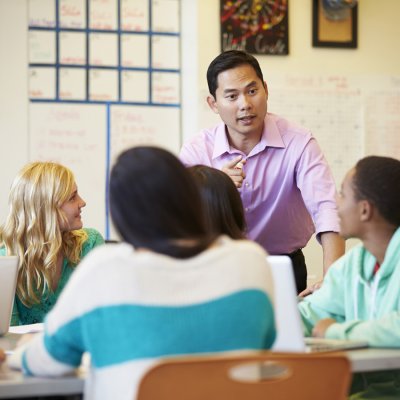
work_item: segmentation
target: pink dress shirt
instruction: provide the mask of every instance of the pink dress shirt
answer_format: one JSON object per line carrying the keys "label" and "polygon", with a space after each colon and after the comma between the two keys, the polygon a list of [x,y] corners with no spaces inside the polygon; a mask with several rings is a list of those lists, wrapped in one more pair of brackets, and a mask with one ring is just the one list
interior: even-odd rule
{"label": "pink dress shirt", "polygon": [[240,155],[247,159],[243,167],[246,177],[240,190],[248,228],[247,236],[260,244],[271,254],[288,254],[305,246],[314,232],[318,233],[331,231],[338,232],[339,226],[335,198],[336,192],[334,180],[326,160],[316,140],[309,131],[273,114],[268,113],[265,119],[263,133],[260,141],[247,156],[240,151],[230,146],[225,131],[225,124],[221,123],[210,129],[203,130],[183,146],[179,157],[185,165],[203,164],[220,169],[230,160]]}

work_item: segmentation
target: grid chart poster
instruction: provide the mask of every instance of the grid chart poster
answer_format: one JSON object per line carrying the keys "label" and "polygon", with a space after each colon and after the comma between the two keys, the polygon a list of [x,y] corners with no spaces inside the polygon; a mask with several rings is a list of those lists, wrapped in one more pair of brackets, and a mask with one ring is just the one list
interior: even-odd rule
{"label": "grid chart poster", "polygon": [[107,206],[107,180],[112,163],[121,151],[135,145],[156,145],[177,153],[180,145],[180,0],[29,0],[28,42],[29,46],[30,159],[57,161],[69,167],[75,173],[81,193],[87,192],[94,209],[92,218],[89,211],[86,225],[96,227],[108,237],[110,232],[110,224]]}
{"label": "grid chart poster", "polygon": [[235,50],[243,50],[249,53],[255,54],[278,55],[288,55],[288,0],[239,0],[235,1],[225,0],[220,0],[221,45],[222,51]]}

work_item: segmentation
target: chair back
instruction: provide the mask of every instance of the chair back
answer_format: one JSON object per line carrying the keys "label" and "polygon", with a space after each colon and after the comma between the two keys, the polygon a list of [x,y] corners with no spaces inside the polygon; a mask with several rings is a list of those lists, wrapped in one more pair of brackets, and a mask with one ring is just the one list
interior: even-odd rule
{"label": "chair back", "polygon": [[307,354],[291,353],[274,353],[267,351],[228,356],[206,356],[165,359],[154,366],[145,374],[140,383],[136,399],[141,400],[266,400],[288,400],[292,399],[301,400],[343,400],[347,398],[351,375],[350,363],[347,357],[342,353]]}

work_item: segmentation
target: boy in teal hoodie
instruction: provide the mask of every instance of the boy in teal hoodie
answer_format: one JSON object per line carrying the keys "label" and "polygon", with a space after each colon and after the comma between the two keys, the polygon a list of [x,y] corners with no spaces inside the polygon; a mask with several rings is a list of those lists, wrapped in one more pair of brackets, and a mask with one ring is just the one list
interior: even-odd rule
{"label": "boy in teal hoodie", "polygon": [[[299,304],[305,335],[338,339],[360,339],[368,342],[371,347],[400,347],[400,160],[384,157],[370,156],[361,160],[347,174],[344,180],[337,200],[340,222],[340,234],[345,238],[359,238],[363,243],[354,248],[334,263],[329,269],[319,290],[308,296]],[[350,399],[400,399],[400,370],[358,374],[354,375]]]}

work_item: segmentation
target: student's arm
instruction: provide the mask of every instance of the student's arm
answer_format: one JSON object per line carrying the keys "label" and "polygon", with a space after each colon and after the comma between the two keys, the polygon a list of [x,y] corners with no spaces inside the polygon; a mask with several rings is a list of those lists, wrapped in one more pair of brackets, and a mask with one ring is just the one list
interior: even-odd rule
{"label": "student's arm", "polygon": [[322,319],[331,318],[337,321],[343,322],[345,314],[345,302],[344,298],[346,289],[343,281],[345,278],[343,272],[343,258],[336,261],[335,265],[330,268],[324,280],[322,287],[317,291],[311,295],[304,298],[299,304],[299,309],[301,317],[303,323],[304,333],[307,336],[311,336],[313,330],[317,323]]}
{"label": "student's arm", "polygon": [[[90,253],[80,264],[80,266],[72,275],[57,301],[54,307],[46,316],[44,327],[44,331],[34,336],[32,340],[16,350],[12,357],[12,361],[15,366],[21,365],[24,373],[28,375],[43,376],[58,376],[66,374],[73,370],[80,365],[81,360],[85,347],[85,338],[81,323],[83,314],[81,308],[84,302],[81,300],[91,291],[87,289],[87,283],[90,282],[93,275],[93,269],[89,268],[89,272],[85,266],[91,255]],[[101,250],[100,246],[91,253]]]}
{"label": "student's arm", "polygon": [[[345,242],[337,233],[333,232],[324,232],[320,234],[320,239],[323,251],[323,272],[324,276],[331,265],[345,253]],[[309,295],[320,288],[322,284],[323,280],[321,280],[312,285],[308,287],[299,294],[300,297],[304,297]]]}
{"label": "student's arm", "polygon": [[320,238],[323,251],[323,271],[325,275],[329,267],[338,259],[345,253],[345,241],[335,232],[324,232],[320,234]]}
{"label": "student's arm", "polygon": [[361,321],[351,321],[347,322],[330,324],[325,333],[326,338],[338,339],[361,340],[368,342],[369,346],[374,347],[391,347],[400,348],[400,311],[394,311],[377,320]]}
{"label": "student's arm", "polygon": [[[48,331],[46,331],[35,335],[30,341],[21,346],[10,358],[11,364],[15,367],[21,366],[22,371],[27,375],[53,377],[68,374],[80,365],[83,352],[79,350],[79,346],[74,341],[72,337],[68,337],[60,331],[50,335]],[[66,329],[69,329],[67,325]]]}
{"label": "student's arm", "polygon": [[[20,358],[24,373],[39,376],[58,376],[68,373],[80,365],[83,352],[87,350],[86,337],[82,322],[89,313],[84,312],[88,309],[93,309],[91,301],[103,290],[96,292],[93,280],[93,276],[98,266],[98,261],[102,256],[105,247],[101,246],[94,250],[80,263],[80,267],[74,272],[63,290],[54,307],[46,316],[43,333],[36,335],[23,351]],[[96,253],[100,253],[97,257],[91,258]]]}

